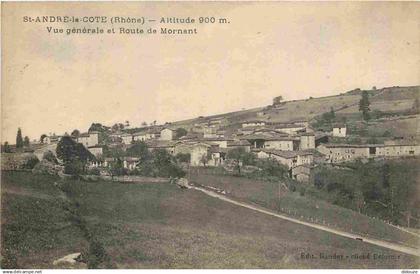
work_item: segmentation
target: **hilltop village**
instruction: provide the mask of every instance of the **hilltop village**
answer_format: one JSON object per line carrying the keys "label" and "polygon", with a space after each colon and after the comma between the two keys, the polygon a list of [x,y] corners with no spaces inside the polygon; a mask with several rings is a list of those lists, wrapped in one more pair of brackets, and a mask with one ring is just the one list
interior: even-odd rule
{"label": "hilltop village", "polygon": [[[36,141],[25,135],[25,128],[17,128],[16,144],[2,143],[2,206],[5,210],[2,226],[4,246],[2,267],[32,266],[34,261],[57,267],[93,268],[132,267],[164,267],[215,266],[223,256],[229,259],[219,266],[241,267],[245,258],[258,258],[250,267],[260,267],[265,264],[284,267],[284,257],[291,261],[291,267],[298,263],[328,267],[330,254],[356,254],[356,260],[336,260],[341,265],[378,266],[378,262],[394,266],[394,260],[359,259],[360,250],[372,252],[402,256],[412,265],[417,265],[420,210],[418,171],[420,147],[418,126],[420,86],[364,90],[356,89],[333,96],[287,101],[280,96],[273,98],[272,104],[258,108],[159,124],[155,121],[138,126],[128,121],[106,125],[94,121],[86,131],[75,129],[64,134],[44,133]],[[320,254],[320,260],[303,260],[313,254]],[[218,251],[212,258],[208,257],[209,249]],[[374,250],[365,242],[377,243]],[[406,267],[406,261],[401,260],[401,266]]]}
{"label": "hilltop village", "polygon": [[[139,143],[144,144],[150,152],[156,150],[164,150],[174,157],[183,156],[189,167],[199,167],[199,166],[232,168],[233,162],[237,162],[238,166],[246,166],[247,162],[238,157],[229,157],[233,151],[244,154],[251,154],[258,159],[272,159],[286,167],[291,178],[301,181],[309,181],[312,169],[319,164],[325,163],[333,165],[358,160],[364,161],[378,159],[419,156],[420,152],[420,145],[418,141],[418,134],[398,136],[385,132],[381,137],[366,139],[354,129],[355,121],[349,121],[338,116],[332,108],[327,112],[309,119],[295,119],[276,121],[266,117],[265,113],[281,110],[288,103],[274,97],[273,104],[261,110],[256,111],[253,117],[248,114],[248,119],[236,121],[226,116],[200,117],[191,121],[187,124],[169,123],[162,125],[152,125],[135,128],[118,124],[111,127],[93,123],[86,133],[73,132],[70,136],[74,141],[83,145],[94,157],[88,162],[89,168],[107,169],[118,159],[123,162],[123,167],[128,170],[134,170],[142,163],[139,157],[125,156],[124,152]],[[54,135],[48,136],[44,135],[40,143],[47,145],[53,145],[58,143],[62,136]],[[414,110],[410,110],[408,117],[416,117]],[[362,92],[357,90],[349,93],[356,93],[362,98]],[[395,115],[381,119],[392,120]],[[376,94],[383,94],[386,90]]]}

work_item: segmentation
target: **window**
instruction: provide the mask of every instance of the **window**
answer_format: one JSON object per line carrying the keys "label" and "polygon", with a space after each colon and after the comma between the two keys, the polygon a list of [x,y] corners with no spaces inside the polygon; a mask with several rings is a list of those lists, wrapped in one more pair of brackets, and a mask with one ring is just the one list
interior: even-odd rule
{"label": "window", "polygon": [[369,154],[374,155],[376,154],[376,147],[369,147]]}

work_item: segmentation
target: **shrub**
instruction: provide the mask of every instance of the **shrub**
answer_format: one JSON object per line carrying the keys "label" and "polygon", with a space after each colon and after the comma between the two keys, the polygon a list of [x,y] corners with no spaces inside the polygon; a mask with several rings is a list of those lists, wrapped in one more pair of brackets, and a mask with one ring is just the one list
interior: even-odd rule
{"label": "shrub", "polygon": [[390,131],[388,130],[387,130],[383,133],[383,137],[391,137],[392,135]]}
{"label": "shrub", "polygon": [[88,174],[91,175],[100,175],[100,169],[99,169],[95,167],[96,168],[92,168],[88,170]]}
{"label": "shrub", "polygon": [[32,157],[26,160],[24,164],[23,163],[23,168],[26,169],[33,169],[39,162],[38,158],[35,156],[33,157]]}
{"label": "shrub", "polygon": [[281,178],[285,178],[288,172],[288,171],[287,167],[281,164],[277,161],[273,159],[269,158],[265,159],[261,159],[257,160],[256,166],[262,170],[265,175]]}
{"label": "shrub", "polygon": [[83,173],[84,168],[84,164],[80,161],[74,160],[75,161],[70,161],[65,163],[64,168],[64,172],[65,174],[74,175],[79,175]]}
{"label": "shrub", "polygon": [[174,157],[176,158],[178,162],[183,163],[190,163],[191,159],[191,154],[189,153],[179,153]]}
{"label": "shrub", "polygon": [[300,196],[304,196],[306,191],[306,188],[303,186],[299,186],[299,192]]}
{"label": "shrub", "polygon": [[91,240],[89,244],[89,253],[87,261],[88,261],[88,268],[92,269],[97,268],[98,268],[100,264],[106,260],[106,253],[104,248],[100,242],[96,240]]}
{"label": "shrub", "polygon": [[56,157],[53,152],[52,153],[49,149],[48,151],[44,152],[43,156],[43,160],[45,160],[55,164],[58,164],[57,158]]}

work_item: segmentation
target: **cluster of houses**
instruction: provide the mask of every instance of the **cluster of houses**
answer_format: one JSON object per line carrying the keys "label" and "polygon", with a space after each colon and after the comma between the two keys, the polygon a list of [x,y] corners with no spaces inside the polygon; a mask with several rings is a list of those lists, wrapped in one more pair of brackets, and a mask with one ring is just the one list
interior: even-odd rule
{"label": "cluster of houses", "polygon": [[[295,121],[287,123],[270,122],[261,120],[250,120],[239,123],[234,130],[228,130],[229,123],[224,117],[203,121],[199,121],[189,128],[186,135],[178,138],[174,127],[156,126],[141,129],[133,133],[121,132],[109,134],[108,147],[117,146],[126,149],[136,142],[141,141],[146,142],[148,150],[163,149],[176,156],[181,153],[190,155],[190,166],[220,166],[225,164],[228,151],[237,148],[242,148],[247,152],[254,153],[257,158],[272,158],[289,168],[290,175],[301,181],[309,180],[311,170],[317,162],[336,163],[363,158],[412,156],[420,155],[420,147],[416,140],[390,140],[380,144],[353,145],[344,143],[347,135],[347,128],[345,124],[335,124],[331,133],[315,132],[310,126],[308,121]],[[76,139],[101,161],[93,162],[93,166],[107,166],[116,159],[102,157],[104,145],[101,140],[98,132],[81,133]],[[135,169],[139,158],[129,157],[123,159],[124,168]],[[328,142],[330,137],[343,138],[343,144]],[[45,142],[56,142],[57,138],[50,136]]]}

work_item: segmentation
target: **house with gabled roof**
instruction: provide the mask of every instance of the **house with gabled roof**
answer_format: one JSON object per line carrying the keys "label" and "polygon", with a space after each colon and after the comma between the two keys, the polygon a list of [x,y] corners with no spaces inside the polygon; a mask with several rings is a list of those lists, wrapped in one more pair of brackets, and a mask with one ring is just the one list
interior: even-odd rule
{"label": "house with gabled roof", "polygon": [[193,166],[202,166],[203,162],[202,161],[203,157],[208,157],[210,152],[209,153],[210,148],[214,147],[218,147],[218,145],[213,143],[201,141],[190,141],[186,142],[178,142],[174,149],[174,153],[175,155],[181,153],[186,154],[184,153],[189,153],[191,156],[190,165]]}
{"label": "house with gabled roof", "polygon": [[333,137],[346,137],[347,133],[347,126],[343,123],[337,123],[333,125],[333,129],[332,134]]}
{"label": "house with gabled roof", "polygon": [[175,137],[175,131],[173,129],[165,127],[166,128],[163,128],[160,132],[160,140],[173,140]]}
{"label": "house with gabled roof", "polygon": [[258,158],[271,158],[276,160],[290,169],[298,166],[308,164],[306,165],[311,165],[313,162],[313,152],[309,151],[289,151],[277,150],[265,149],[261,149],[256,152]]}
{"label": "house with gabled roof", "polygon": [[87,148],[91,146],[95,146],[99,144],[99,132],[93,131],[92,132],[86,133],[82,133],[76,138],[77,142],[82,144]]}

